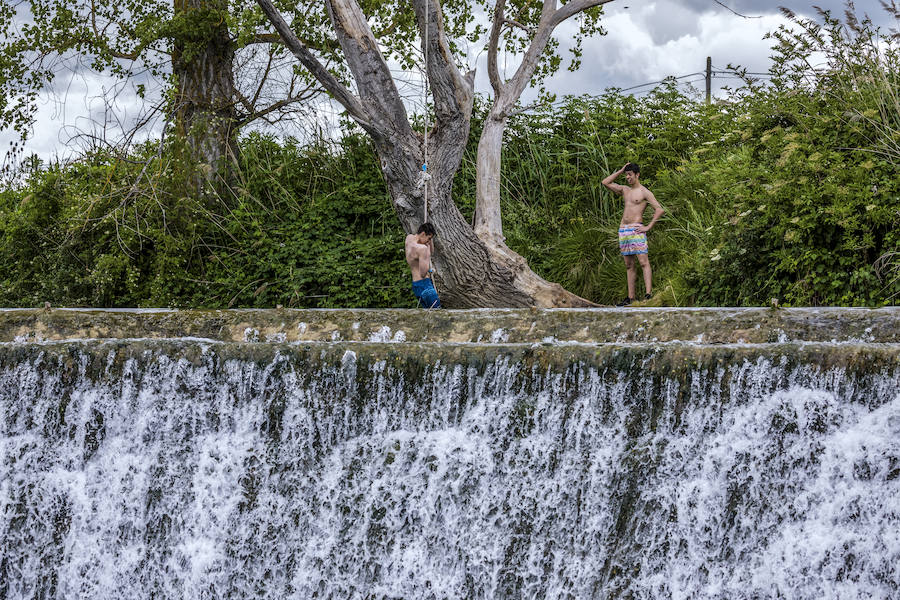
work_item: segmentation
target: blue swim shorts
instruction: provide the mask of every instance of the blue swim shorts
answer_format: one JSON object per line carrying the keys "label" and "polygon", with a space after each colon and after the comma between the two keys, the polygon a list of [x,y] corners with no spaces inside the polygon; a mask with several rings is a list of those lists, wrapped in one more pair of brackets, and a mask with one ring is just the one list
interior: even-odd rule
{"label": "blue swim shorts", "polygon": [[431,279],[427,278],[421,280],[412,282],[412,286],[413,292],[418,301],[419,307],[424,308],[441,308],[441,304],[438,295]]}

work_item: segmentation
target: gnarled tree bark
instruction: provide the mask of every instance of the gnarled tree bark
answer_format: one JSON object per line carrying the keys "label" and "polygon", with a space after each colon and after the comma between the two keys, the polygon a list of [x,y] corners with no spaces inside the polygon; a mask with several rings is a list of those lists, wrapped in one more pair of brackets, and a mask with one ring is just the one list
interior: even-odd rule
{"label": "gnarled tree bark", "polygon": [[172,50],[172,67],[176,82],[176,91],[174,101],[174,121],[178,137],[185,141],[191,161],[200,169],[193,173],[191,184],[198,194],[202,189],[204,180],[213,180],[231,171],[227,162],[235,160],[238,150],[236,140],[238,121],[234,75],[234,50],[233,41],[224,18],[216,24],[209,17],[210,12],[223,12],[228,4],[220,0],[174,0],[174,15],[189,27],[194,20],[201,24],[191,36],[187,34],[177,37]]}
{"label": "gnarled tree bark", "polygon": [[[428,41],[426,70],[435,108],[435,124],[429,135],[428,156],[424,157],[424,136],[410,127],[408,116],[377,42],[356,0],[326,0],[337,38],[357,87],[358,97],[333,77],[295,35],[269,0],[256,0],[287,46],[372,138],[395,210],[406,232],[414,232],[425,218],[425,184],[428,188],[428,219],[436,228],[434,264],[436,269],[435,280],[443,304],[448,307],[561,307],[592,306],[590,302],[570,293],[557,284],[547,282],[531,271],[522,257],[508,249],[496,228],[473,229],[452,201],[452,180],[460,166],[470,129],[474,92],[474,72],[463,74],[455,64],[446,38],[439,0],[412,0],[423,42]],[[502,126],[495,137],[497,164],[494,174],[499,191],[499,145],[502,141]],[[421,168],[424,159],[431,179],[424,181]],[[499,226],[499,197],[497,193],[497,222]],[[523,72],[522,90],[528,80]]]}

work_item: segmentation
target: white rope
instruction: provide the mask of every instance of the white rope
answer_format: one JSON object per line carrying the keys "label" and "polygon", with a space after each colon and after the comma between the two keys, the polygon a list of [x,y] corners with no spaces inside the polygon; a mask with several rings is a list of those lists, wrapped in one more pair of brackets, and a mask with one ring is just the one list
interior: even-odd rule
{"label": "white rope", "polygon": [[424,217],[423,222],[428,222],[428,186],[427,182],[431,175],[427,173],[428,153],[428,138],[429,128],[427,108],[428,76],[429,24],[430,0],[426,0],[424,43],[424,68],[423,103],[425,127],[424,134],[424,152],[422,168],[422,180],[424,188]]}

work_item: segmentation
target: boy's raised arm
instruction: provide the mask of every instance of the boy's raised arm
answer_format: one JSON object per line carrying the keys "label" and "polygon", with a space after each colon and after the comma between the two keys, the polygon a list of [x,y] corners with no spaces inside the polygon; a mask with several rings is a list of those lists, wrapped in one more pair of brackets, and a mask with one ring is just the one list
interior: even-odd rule
{"label": "boy's raised arm", "polygon": [[623,192],[623,186],[619,184],[614,183],[615,179],[616,179],[624,172],[626,164],[621,168],[617,171],[611,174],[601,181],[605,187],[613,192],[621,195]]}

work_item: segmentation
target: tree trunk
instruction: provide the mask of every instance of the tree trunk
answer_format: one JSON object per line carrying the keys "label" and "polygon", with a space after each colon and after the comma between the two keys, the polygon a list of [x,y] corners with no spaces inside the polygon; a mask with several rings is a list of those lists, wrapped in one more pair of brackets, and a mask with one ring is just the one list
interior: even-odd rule
{"label": "tree trunk", "polygon": [[192,163],[191,182],[195,192],[200,192],[207,181],[229,180],[230,167],[237,154],[236,134],[238,117],[235,104],[234,63],[234,48],[224,15],[228,5],[223,0],[174,0],[174,8],[176,33],[172,57],[173,72],[176,82],[174,113],[177,135],[183,140]]}
{"label": "tree trunk", "polygon": [[504,239],[502,231],[502,220],[500,206],[500,187],[502,143],[507,121],[505,115],[498,115],[492,110],[485,121],[477,149],[476,172],[476,195],[477,201],[475,211],[475,232],[481,239],[495,243],[502,243]]}
{"label": "tree trunk", "polygon": [[476,172],[476,204],[474,230],[480,240],[484,243],[492,261],[503,266],[513,274],[512,282],[515,288],[529,297],[532,305],[544,307],[567,307],[596,306],[594,304],[565,290],[560,285],[548,282],[529,269],[525,259],[506,246],[502,228],[500,183],[503,136],[512,110],[532,77],[554,29],[559,23],[582,10],[610,0],[572,0],[559,8],[554,0],[544,0],[539,25],[520,64],[512,78],[505,82],[501,80],[497,61],[501,30],[508,22],[505,17],[505,0],[498,0],[495,4],[488,51],[488,75],[495,95],[492,108],[485,121],[477,151]]}
{"label": "tree trunk", "polygon": [[[500,241],[479,237],[452,201],[452,182],[460,163],[468,136],[469,122],[467,118],[451,135],[441,135],[429,157],[428,204],[427,220],[436,227],[434,265],[436,272],[434,278],[443,306],[449,308],[512,307],[585,307],[593,304],[567,291],[559,285],[545,281],[529,269],[526,260],[509,249]],[[409,145],[375,139],[375,145],[394,207],[405,231],[412,234],[424,220],[424,191],[421,170],[421,153],[408,152]]]}
{"label": "tree trunk", "polygon": [[[500,189],[502,140],[507,122],[505,116],[492,113],[486,119],[477,150],[476,193],[479,200],[476,206],[474,232],[485,249],[490,263],[497,268],[503,302],[491,306],[586,307],[594,304],[567,291],[558,284],[548,282],[536,274],[529,268],[525,259],[507,247],[504,240],[500,207]],[[517,291],[516,295],[510,296],[510,287]],[[523,302],[520,297],[527,298]]]}

